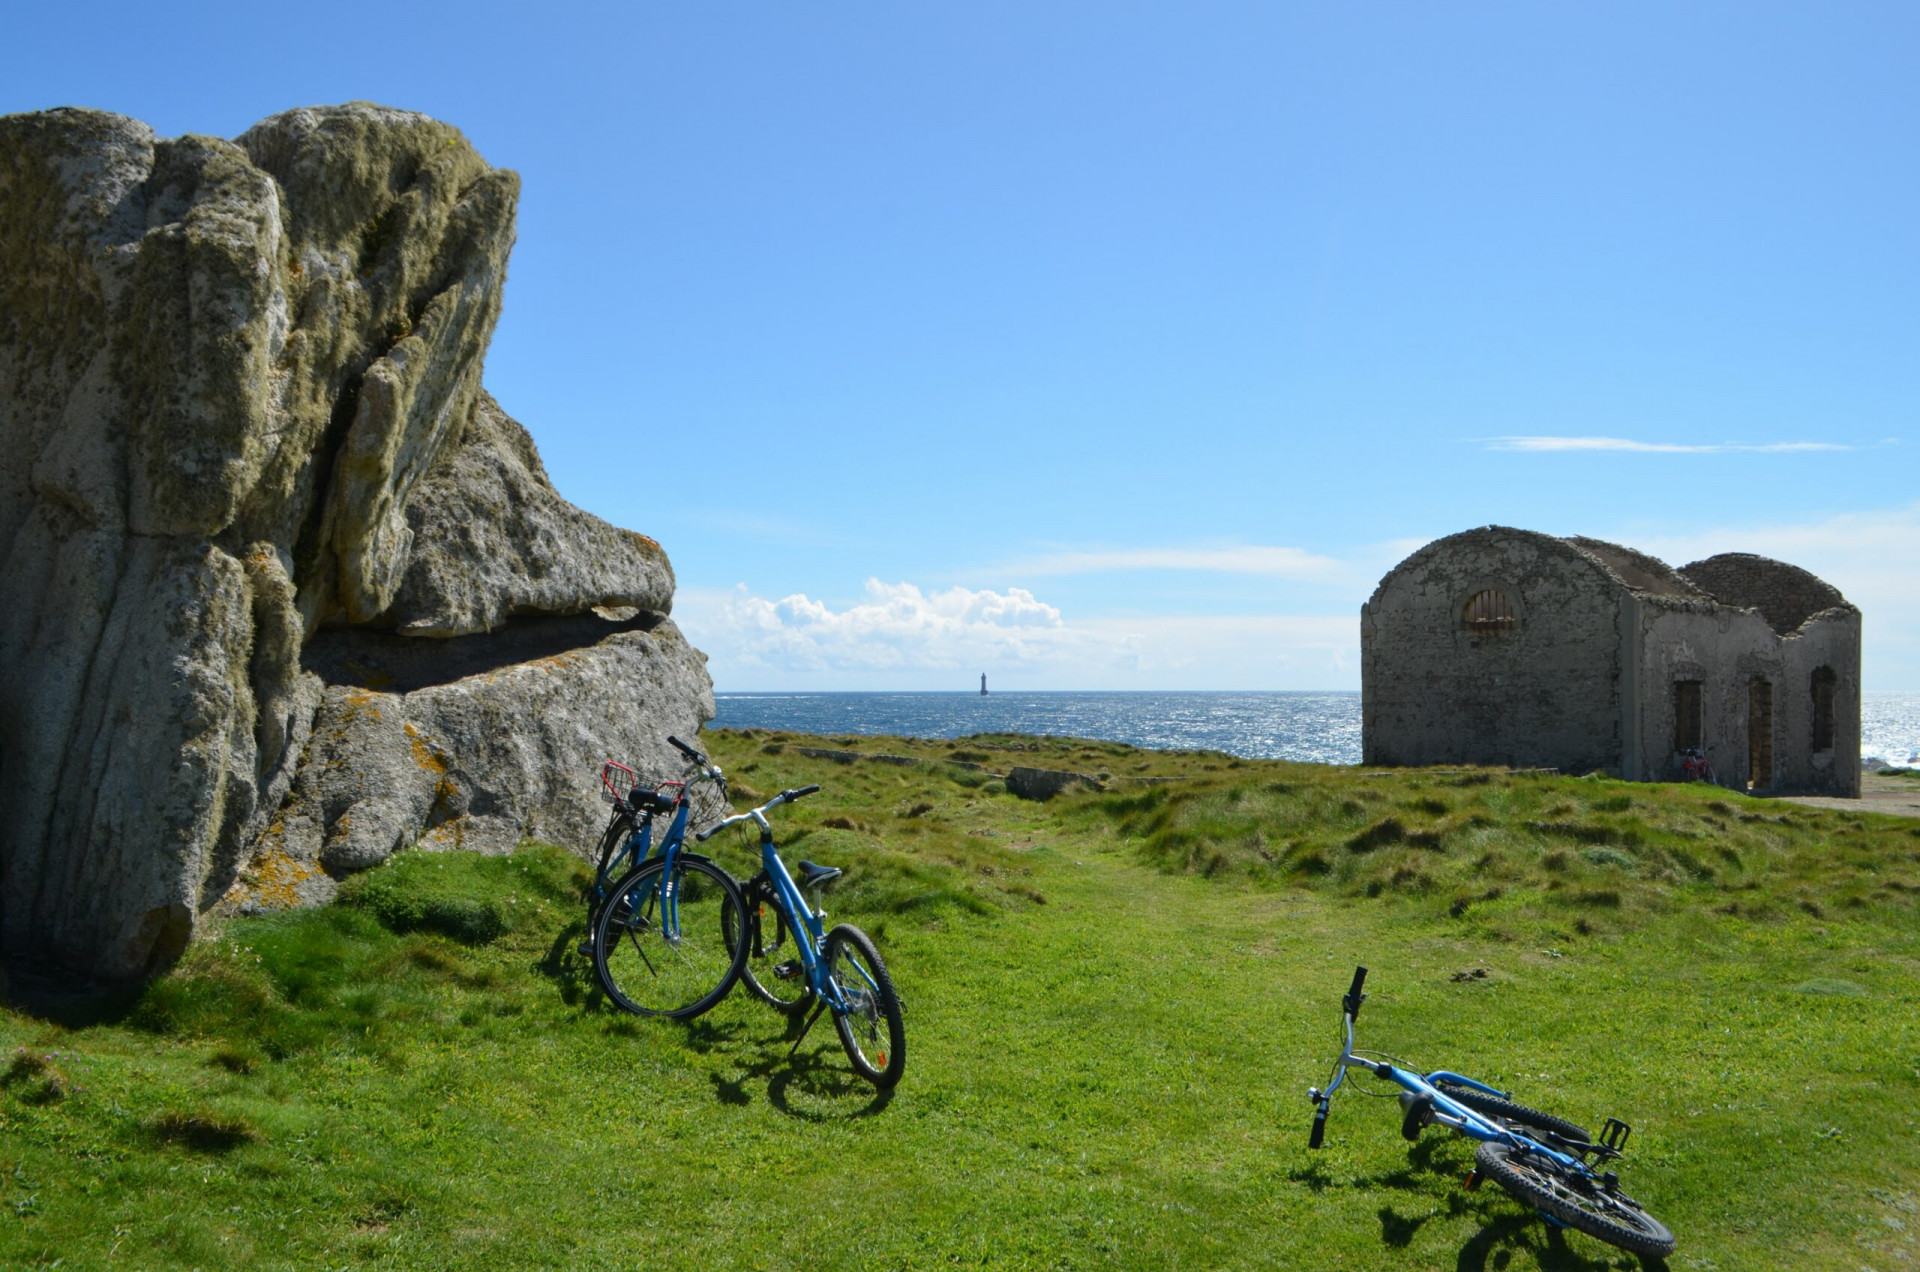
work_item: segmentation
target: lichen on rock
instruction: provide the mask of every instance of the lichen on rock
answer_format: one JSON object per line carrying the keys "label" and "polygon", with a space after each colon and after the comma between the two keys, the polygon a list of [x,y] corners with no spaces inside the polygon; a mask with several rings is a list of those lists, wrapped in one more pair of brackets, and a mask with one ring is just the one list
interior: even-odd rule
{"label": "lichen on rock", "polygon": [[[659,545],[572,508],[551,488],[528,436],[480,387],[514,233],[518,177],[487,165],[455,128],[414,113],[359,102],[276,114],[232,141],[194,136],[164,140],[127,117],[73,108],[0,118],[0,573],[0,889],[0,949],[70,977],[127,979],[168,965],[213,905],[309,903],[330,894],[333,878],[425,837],[492,847],[541,827],[572,833],[573,768],[597,747],[644,754],[648,733],[695,727],[712,713],[704,664],[667,623],[674,578]],[[461,689],[457,678],[393,693],[358,681],[343,660],[311,657],[313,643],[359,629],[492,643],[493,653],[448,651],[447,666],[486,666],[482,683]],[[523,672],[505,659],[528,642],[514,623],[559,623],[534,643],[553,665]],[[636,611],[631,631],[568,626],[570,617],[613,604]]]}

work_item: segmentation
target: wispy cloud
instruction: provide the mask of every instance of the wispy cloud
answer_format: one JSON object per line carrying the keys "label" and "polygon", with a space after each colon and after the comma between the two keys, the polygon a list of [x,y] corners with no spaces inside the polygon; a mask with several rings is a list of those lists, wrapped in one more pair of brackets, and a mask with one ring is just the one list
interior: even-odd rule
{"label": "wispy cloud", "polygon": [[1207,547],[1162,547],[1058,552],[1005,565],[1004,573],[1022,576],[1055,576],[1104,572],[1157,570],[1232,573],[1297,578],[1323,578],[1341,570],[1342,562],[1292,547],[1256,545],[1230,545]]}
{"label": "wispy cloud", "polygon": [[1576,452],[1610,452],[1676,454],[1757,453],[1790,453],[1848,451],[1856,448],[1844,444],[1820,442],[1734,443],[1696,443],[1650,442],[1624,438],[1589,436],[1504,436],[1478,439],[1486,450],[1543,453]]}

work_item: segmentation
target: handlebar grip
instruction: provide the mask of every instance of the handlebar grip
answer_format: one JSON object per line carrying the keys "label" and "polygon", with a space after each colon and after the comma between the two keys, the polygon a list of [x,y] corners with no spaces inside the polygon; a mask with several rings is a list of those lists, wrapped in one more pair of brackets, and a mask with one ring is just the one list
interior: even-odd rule
{"label": "handlebar grip", "polygon": [[1343,1000],[1343,1004],[1349,1017],[1356,1018],[1366,997],[1362,991],[1368,968],[1361,966],[1356,968],[1349,991]]}
{"label": "handlebar grip", "polygon": [[813,784],[800,788],[792,789],[783,793],[783,797],[789,802],[817,792],[822,788],[817,784]]}
{"label": "handlebar grip", "polygon": [[706,763],[706,757],[697,750],[673,736],[669,735],[666,739],[668,743],[678,750],[689,759],[697,763]]}
{"label": "handlebar grip", "polygon": [[1328,1111],[1324,1105],[1317,1108],[1310,1132],[1309,1149],[1318,1149],[1322,1147]]}
{"label": "handlebar grip", "polygon": [[720,829],[717,825],[700,832],[697,832],[695,837],[697,842],[703,843]]}

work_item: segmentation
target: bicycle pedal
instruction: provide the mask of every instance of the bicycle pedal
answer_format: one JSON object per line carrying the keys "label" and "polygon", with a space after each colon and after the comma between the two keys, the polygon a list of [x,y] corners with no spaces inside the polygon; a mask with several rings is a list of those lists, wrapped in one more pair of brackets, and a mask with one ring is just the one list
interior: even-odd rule
{"label": "bicycle pedal", "polygon": [[1631,1126],[1615,1118],[1609,1117],[1604,1124],[1596,1146],[1602,1149],[1612,1157],[1617,1157],[1622,1155],[1632,1132]]}
{"label": "bicycle pedal", "polygon": [[779,980],[791,980],[799,976],[804,969],[802,964],[797,960],[786,960],[773,967],[772,974]]}
{"label": "bicycle pedal", "polygon": [[1477,1170],[1472,1170],[1465,1176],[1462,1186],[1466,1191],[1477,1191],[1482,1181],[1482,1177]]}
{"label": "bicycle pedal", "polygon": [[588,959],[592,959],[594,955],[594,946],[593,942],[589,940],[581,943],[577,948],[577,952],[580,957]]}

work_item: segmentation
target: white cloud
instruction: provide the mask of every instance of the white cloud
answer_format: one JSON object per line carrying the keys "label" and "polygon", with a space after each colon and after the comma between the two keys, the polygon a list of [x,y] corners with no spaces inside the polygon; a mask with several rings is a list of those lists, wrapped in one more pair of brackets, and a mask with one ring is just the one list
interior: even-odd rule
{"label": "white cloud", "polygon": [[1920,501],[1903,507],[1844,514],[1813,522],[1722,528],[1677,535],[1623,535],[1620,540],[1679,566],[1721,552],[1752,552],[1800,566],[1830,582],[1863,611],[1863,679],[1866,690],[1920,690]]}
{"label": "white cloud", "polygon": [[1065,575],[1115,571],[1161,570],[1236,573],[1295,578],[1322,578],[1341,570],[1341,562],[1289,546],[1228,545],[1191,548],[1141,548],[1060,552],[1005,566],[1005,572],[1027,576]]}
{"label": "white cloud", "polygon": [[1852,450],[1852,446],[1822,442],[1787,442],[1756,444],[1734,443],[1699,443],[1650,442],[1609,437],[1530,436],[1507,436],[1479,439],[1487,450],[1545,453],[1572,452],[1619,452],[1677,454],[1707,454],[1737,452],[1762,453],[1791,453]]}
{"label": "white cloud", "polygon": [[676,618],[694,644],[708,654],[716,685],[724,691],[803,689],[964,689],[983,671],[1003,688],[1054,689],[1357,688],[1357,616],[1272,616],[1112,617],[1072,621],[1025,589],[924,591],[914,584],[868,581],[864,599],[839,609],[801,594],[773,600],[752,595],[743,585],[722,593],[683,589],[676,600]]}

